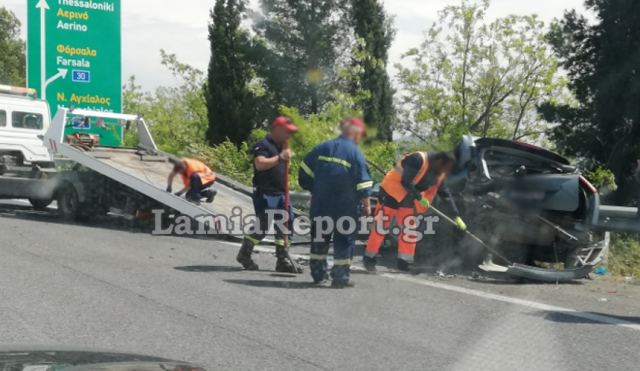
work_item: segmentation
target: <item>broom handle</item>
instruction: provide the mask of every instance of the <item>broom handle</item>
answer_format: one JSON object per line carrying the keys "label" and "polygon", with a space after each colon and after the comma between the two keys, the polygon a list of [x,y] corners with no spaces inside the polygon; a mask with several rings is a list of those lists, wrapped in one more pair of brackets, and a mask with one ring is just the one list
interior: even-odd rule
{"label": "broom handle", "polygon": [[[514,264],[510,260],[506,258],[500,253],[495,249],[489,246],[483,241],[478,237],[469,231],[465,230],[466,235],[470,237],[482,246],[487,250],[510,265]],[[434,211],[438,216],[444,219],[448,222],[452,224],[457,226],[456,222],[445,214],[433,206],[429,206],[430,210]]]}
{"label": "broom handle", "polygon": [[[286,216],[286,221],[285,226],[289,227],[290,220],[289,207],[290,202],[289,187],[289,170],[290,160],[285,161],[284,187],[285,194],[284,197],[284,205]],[[289,149],[289,141],[287,140],[284,144],[283,148],[286,150]],[[285,246],[288,246],[288,234],[285,234],[284,237],[285,242]]]}

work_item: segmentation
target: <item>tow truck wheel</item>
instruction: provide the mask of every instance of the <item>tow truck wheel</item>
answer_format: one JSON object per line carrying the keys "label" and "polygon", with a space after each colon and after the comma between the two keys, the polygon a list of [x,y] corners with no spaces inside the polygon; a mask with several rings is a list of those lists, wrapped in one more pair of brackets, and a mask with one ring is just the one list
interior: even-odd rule
{"label": "tow truck wheel", "polygon": [[66,185],[60,189],[57,196],[58,210],[59,215],[66,220],[74,220],[78,217],[79,213],[79,201],[77,193],[75,189],[70,185]]}
{"label": "tow truck wheel", "polygon": [[42,210],[46,210],[48,206],[52,203],[52,200],[43,200],[29,199],[29,201],[35,210],[42,211]]}

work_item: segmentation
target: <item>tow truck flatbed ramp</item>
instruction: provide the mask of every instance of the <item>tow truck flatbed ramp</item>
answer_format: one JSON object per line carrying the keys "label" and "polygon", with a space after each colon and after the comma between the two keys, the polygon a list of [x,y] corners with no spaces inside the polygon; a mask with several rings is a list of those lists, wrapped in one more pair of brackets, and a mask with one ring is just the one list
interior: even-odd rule
{"label": "tow truck flatbed ramp", "polygon": [[[180,197],[170,194],[165,191],[167,183],[167,176],[172,170],[173,166],[167,161],[167,157],[162,155],[153,158],[147,159],[137,153],[139,151],[128,149],[114,149],[100,148],[96,151],[87,153],[103,163],[111,167],[125,172],[143,182],[146,182],[165,192],[165,196],[171,196],[171,198],[177,198],[182,202],[193,204]],[[249,215],[253,212],[253,208],[250,198],[218,182],[212,188],[219,192],[213,204],[202,203],[198,208],[201,209],[200,214],[231,215],[234,208],[240,208],[243,215]],[[174,189],[178,189],[182,187],[181,179],[176,178],[174,181]]]}
{"label": "tow truck flatbed ramp", "polygon": [[[52,152],[63,156],[96,172],[128,187],[182,214],[195,218],[211,215],[220,216],[231,216],[235,208],[240,208],[244,216],[253,214],[253,207],[249,197],[226,186],[217,182],[214,186],[218,194],[213,204],[205,204],[197,205],[173,194],[166,192],[166,180],[173,167],[167,160],[169,156],[158,149],[143,118],[133,115],[117,114],[105,112],[60,108],[54,118],[50,128],[45,136],[45,143]],[[89,151],[74,146],[64,141],[64,128],[70,116],[112,119],[137,123],[139,138],[139,145],[137,149],[97,147]]]}

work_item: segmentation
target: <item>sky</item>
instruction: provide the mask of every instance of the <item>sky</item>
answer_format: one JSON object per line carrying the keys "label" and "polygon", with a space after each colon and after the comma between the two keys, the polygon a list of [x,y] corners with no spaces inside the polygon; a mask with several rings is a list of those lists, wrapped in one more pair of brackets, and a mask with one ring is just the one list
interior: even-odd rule
{"label": "sky", "polygon": [[[122,16],[123,80],[134,74],[138,83],[146,90],[152,90],[159,86],[175,85],[176,81],[160,63],[160,49],[176,54],[179,60],[205,71],[210,57],[207,35],[209,18],[209,11],[213,6],[215,0],[122,0],[123,10]],[[423,33],[437,18],[437,12],[445,6],[459,4],[460,0],[384,0],[387,12],[394,17],[397,35],[390,51],[390,61],[391,65],[401,61],[401,55],[410,48],[415,47],[421,42]],[[584,13],[583,0],[493,0],[488,12],[489,19],[513,14],[522,15],[536,13],[545,22],[561,17],[565,9],[576,9]],[[23,38],[26,19],[26,0],[1,0],[0,4],[14,12],[23,24]],[[256,6],[258,0],[251,0],[251,6]]]}

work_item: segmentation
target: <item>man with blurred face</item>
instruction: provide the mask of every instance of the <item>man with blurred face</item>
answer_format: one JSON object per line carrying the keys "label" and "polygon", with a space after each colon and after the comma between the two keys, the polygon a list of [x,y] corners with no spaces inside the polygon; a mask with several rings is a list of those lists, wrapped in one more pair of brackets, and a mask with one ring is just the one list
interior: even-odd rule
{"label": "man with blurred face", "polygon": [[[465,230],[466,226],[460,217],[458,210],[448,189],[443,186],[445,180],[456,164],[455,156],[447,152],[416,152],[405,156],[385,176],[380,186],[379,202],[374,213],[375,227],[371,230],[366,249],[364,259],[365,268],[372,273],[376,270],[376,257],[385,238],[385,234],[389,229],[391,222],[395,219],[400,232],[398,238],[398,255],[397,266],[400,271],[409,271],[414,261],[416,245],[416,241],[407,233],[408,229],[417,227],[417,222],[416,216],[425,214],[436,196],[440,195],[449,200],[452,209],[456,214],[455,222],[460,230]],[[377,230],[377,226],[382,226],[384,231]]]}
{"label": "man with blurred face", "polygon": [[[350,267],[354,252],[357,231],[344,226],[340,227],[339,224],[352,220],[356,226],[362,210],[368,215],[370,208],[370,198],[373,182],[368,171],[365,158],[358,145],[366,135],[366,126],[360,118],[350,118],[343,121],[340,126],[341,134],[338,138],[322,143],[314,148],[305,158],[300,166],[299,182],[302,187],[312,193],[310,215],[312,224],[310,264],[311,274],[315,283],[322,283],[328,279],[328,261],[329,241],[333,238],[334,244],[334,264],[331,271],[332,287],[337,288],[350,287],[354,285],[350,280]],[[330,230],[324,230],[323,220],[334,227]]]}
{"label": "man with blurred face", "polygon": [[206,203],[212,203],[218,191],[210,189],[216,180],[216,174],[203,162],[196,159],[184,158],[185,159],[169,158],[174,167],[168,178],[167,192],[172,192],[172,186],[174,178],[178,175],[181,176],[184,186],[182,190],[175,194],[180,196],[186,193],[186,199],[198,205],[199,205],[202,199],[206,199]]}
{"label": "man with blurred face", "polygon": [[[285,182],[286,163],[292,158],[292,151],[285,147],[291,136],[299,130],[287,117],[277,117],[272,124],[270,134],[252,148],[254,169],[253,188],[253,202],[259,230],[251,235],[245,235],[242,246],[237,256],[237,261],[247,270],[259,270],[258,266],[251,258],[254,247],[263,240],[271,226],[270,213],[275,219],[276,213],[288,215],[289,229],[290,231],[293,218],[291,204],[285,211],[285,193],[287,189]],[[281,230],[276,223],[276,271],[284,273],[302,273],[287,260],[288,254],[284,236],[286,231]]]}

